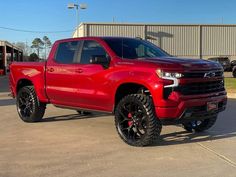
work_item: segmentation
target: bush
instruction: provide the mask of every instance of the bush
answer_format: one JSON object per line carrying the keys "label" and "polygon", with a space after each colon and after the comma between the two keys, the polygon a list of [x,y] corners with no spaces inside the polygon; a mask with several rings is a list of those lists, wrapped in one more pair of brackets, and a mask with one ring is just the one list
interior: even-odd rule
{"label": "bush", "polygon": [[38,61],[39,59],[38,55],[35,53],[31,53],[29,57],[29,61]]}

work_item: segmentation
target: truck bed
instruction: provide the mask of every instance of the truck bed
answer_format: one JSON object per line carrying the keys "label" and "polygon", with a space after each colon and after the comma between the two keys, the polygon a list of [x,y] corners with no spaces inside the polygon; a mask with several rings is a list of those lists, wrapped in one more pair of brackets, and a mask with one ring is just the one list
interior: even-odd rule
{"label": "truck bed", "polygon": [[47,101],[47,99],[45,91],[45,70],[46,62],[13,62],[10,66],[10,73],[9,78],[11,82],[10,87],[13,97],[15,97],[17,92],[17,86],[16,84],[21,80],[27,79],[32,81],[35,88],[37,94],[40,100],[45,101]]}

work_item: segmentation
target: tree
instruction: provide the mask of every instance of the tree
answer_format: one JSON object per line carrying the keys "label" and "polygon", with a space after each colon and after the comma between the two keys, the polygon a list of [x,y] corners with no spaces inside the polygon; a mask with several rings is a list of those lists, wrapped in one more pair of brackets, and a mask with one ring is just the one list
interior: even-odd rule
{"label": "tree", "polygon": [[29,57],[29,61],[38,61],[39,59],[38,55],[35,53],[31,53]]}
{"label": "tree", "polygon": [[27,44],[27,42],[18,42],[14,43],[16,46],[23,50],[23,55],[25,56],[29,56],[29,53],[31,53],[31,49]]}
{"label": "tree", "polygon": [[52,44],[50,40],[47,36],[44,36],[43,39],[43,41],[45,49],[45,59],[46,59],[49,47],[50,49],[52,45]]}
{"label": "tree", "polygon": [[32,45],[31,48],[35,48],[37,51],[37,55],[39,58],[40,50],[43,49],[44,43],[40,38],[36,38],[32,41]]}

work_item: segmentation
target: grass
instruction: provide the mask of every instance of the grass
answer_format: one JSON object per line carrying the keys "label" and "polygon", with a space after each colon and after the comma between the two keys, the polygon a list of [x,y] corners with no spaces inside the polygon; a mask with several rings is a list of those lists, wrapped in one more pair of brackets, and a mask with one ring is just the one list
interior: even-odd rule
{"label": "grass", "polygon": [[231,92],[236,93],[236,78],[225,78],[225,85],[227,92]]}

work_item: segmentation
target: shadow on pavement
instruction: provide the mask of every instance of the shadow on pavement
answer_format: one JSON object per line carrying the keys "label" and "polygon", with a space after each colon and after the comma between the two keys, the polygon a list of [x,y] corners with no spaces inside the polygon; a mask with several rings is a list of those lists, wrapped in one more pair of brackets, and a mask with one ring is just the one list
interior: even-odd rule
{"label": "shadow on pavement", "polygon": [[160,141],[153,145],[158,146],[175,145],[180,144],[193,143],[207,141],[213,141],[215,140],[228,138],[236,136],[236,128],[234,131],[230,132],[220,132],[210,131],[202,133],[190,133],[186,131],[177,132],[163,135],[160,136]]}
{"label": "shadow on pavement", "polygon": [[4,106],[15,105],[15,99],[0,99],[0,106]]}
{"label": "shadow on pavement", "polygon": [[236,137],[236,116],[235,118],[236,112],[236,99],[228,99],[228,102],[226,110],[219,115],[216,123],[212,128],[207,131],[200,133],[190,133],[186,131],[183,128],[183,131],[175,132],[161,135],[158,142],[155,143],[154,146],[158,146],[175,145],[180,144],[193,143],[207,141],[213,141],[215,140]]}
{"label": "shadow on pavement", "polygon": [[92,113],[89,115],[72,114],[68,115],[56,116],[44,118],[43,117],[42,122],[49,122],[62,121],[66,121],[80,119],[91,119],[101,117],[109,116],[111,114],[101,113]]}
{"label": "shadow on pavement", "polygon": [[0,76],[0,93],[3,92],[9,92],[8,77],[9,76]]}
{"label": "shadow on pavement", "polygon": [[[236,137],[236,117],[235,119],[236,111],[236,99],[228,99],[228,102],[226,110],[219,115],[216,123],[212,128],[207,131],[200,133],[190,133],[186,131],[183,128],[183,131],[174,132],[165,134],[162,134],[157,142],[152,145],[153,146],[159,146],[176,145],[181,144],[192,143],[208,141],[213,141],[215,140]],[[49,122],[60,121],[64,121],[80,119],[88,119],[108,116],[111,114],[99,113],[94,113],[91,115],[81,115],[77,114],[65,115],[58,116],[45,118],[41,121],[46,123]]]}

